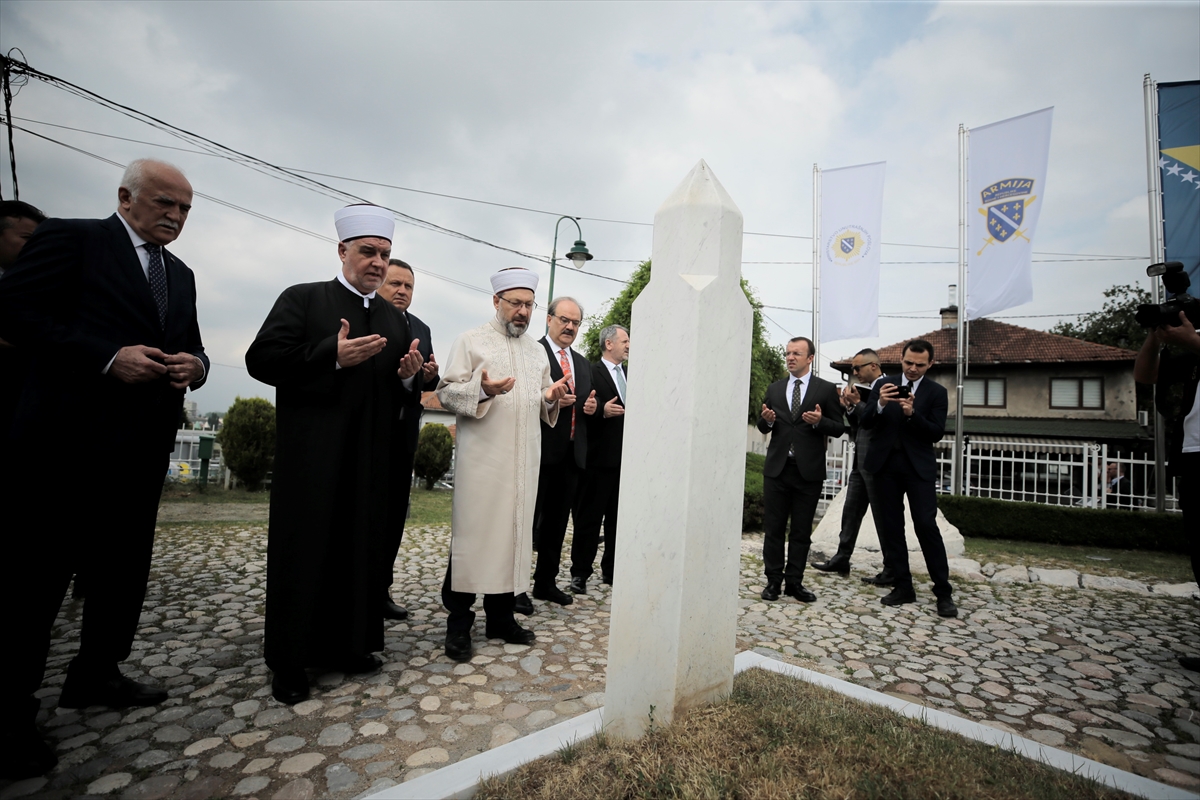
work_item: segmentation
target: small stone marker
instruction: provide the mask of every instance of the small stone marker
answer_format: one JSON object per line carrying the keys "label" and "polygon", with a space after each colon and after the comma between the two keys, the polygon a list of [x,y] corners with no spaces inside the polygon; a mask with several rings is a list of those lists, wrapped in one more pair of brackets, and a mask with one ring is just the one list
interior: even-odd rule
{"label": "small stone marker", "polygon": [[633,332],[624,430],[619,515],[620,535],[616,553],[604,717],[605,731],[622,738],[639,738],[650,724],[667,725],[682,711],[726,697],[733,687],[752,310],[740,286],[743,217],[705,162],[699,162],[655,213],[652,278],[632,307]]}

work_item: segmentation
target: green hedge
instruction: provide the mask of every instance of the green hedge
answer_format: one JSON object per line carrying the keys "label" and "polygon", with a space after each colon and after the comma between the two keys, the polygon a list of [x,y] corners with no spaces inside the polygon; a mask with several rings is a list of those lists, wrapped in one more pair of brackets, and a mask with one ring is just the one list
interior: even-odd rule
{"label": "green hedge", "polygon": [[1189,552],[1181,513],[1160,514],[1138,511],[1088,509],[964,496],[938,495],[938,504],[947,520],[958,528],[964,537],[1014,540],[1063,545],[1078,545],[1133,550],[1146,550],[1185,554]]}
{"label": "green hedge", "polygon": [[764,515],[763,496],[763,472],[765,461],[765,456],[747,452],[746,457],[742,527],[742,531],[758,531],[762,529]]}

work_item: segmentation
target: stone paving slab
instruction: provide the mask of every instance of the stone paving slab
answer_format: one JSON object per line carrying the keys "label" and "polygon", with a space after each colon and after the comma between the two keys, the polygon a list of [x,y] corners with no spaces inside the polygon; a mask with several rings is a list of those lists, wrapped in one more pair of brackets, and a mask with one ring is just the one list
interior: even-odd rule
{"label": "stone paving slab", "polygon": [[[159,707],[119,711],[100,707],[71,711],[55,707],[67,664],[77,649],[82,603],[65,600],[56,624],[41,698],[40,729],[57,748],[61,763],[48,777],[0,785],[0,797],[250,798],[357,797],[399,783],[603,705],[610,589],[597,586],[566,608],[534,601],[538,612],[526,622],[539,636],[531,647],[484,641],[478,624],[475,659],[460,665],[442,656],[445,616],[439,597],[449,535],[445,528],[410,530],[397,562],[395,596],[411,610],[411,618],[387,629],[384,670],[364,677],[312,672],[313,697],[289,709],[272,700],[262,650],[266,533],[264,524],[219,522],[206,524],[160,527],[145,608],[126,674],[164,685],[171,697]],[[1182,670],[1174,660],[1179,653],[1200,653],[1196,602],[1188,596],[1098,588],[1062,588],[1043,582],[956,582],[960,619],[937,618],[928,585],[918,587],[919,603],[891,609],[878,604],[883,592],[857,580],[811,572],[805,583],[819,595],[817,603],[761,602],[761,536],[743,538],[739,650],[764,649],[800,665],[937,708],[1180,787],[1200,787],[1200,675]]]}

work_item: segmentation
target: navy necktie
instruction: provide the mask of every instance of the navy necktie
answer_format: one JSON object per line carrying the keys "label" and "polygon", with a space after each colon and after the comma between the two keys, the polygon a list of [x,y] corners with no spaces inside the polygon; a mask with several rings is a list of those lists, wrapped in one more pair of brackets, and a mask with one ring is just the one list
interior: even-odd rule
{"label": "navy necktie", "polygon": [[167,313],[167,288],[164,265],[161,252],[161,245],[146,243],[144,247],[149,256],[148,280],[157,308],[160,325],[165,331],[165,324]]}

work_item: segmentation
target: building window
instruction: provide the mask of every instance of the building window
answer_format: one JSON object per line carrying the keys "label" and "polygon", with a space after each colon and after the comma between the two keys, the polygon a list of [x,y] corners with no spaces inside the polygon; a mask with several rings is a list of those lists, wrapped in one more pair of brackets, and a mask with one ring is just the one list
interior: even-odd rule
{"label": "building window", "polygon": [[972,378],[964,380],[963,401],[965,406],[984,407],[1006,407],[1006,387],[1004,378]]}
{"label": "building window", "polygon": [[1103,380],[1099,378],[1055,378],[1051,380],[1050,393],[1050,408],[1079,409],[1100,409],[1104,408],[1103,397]]}

